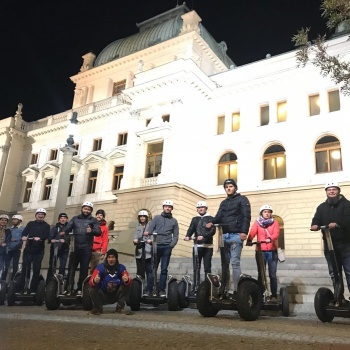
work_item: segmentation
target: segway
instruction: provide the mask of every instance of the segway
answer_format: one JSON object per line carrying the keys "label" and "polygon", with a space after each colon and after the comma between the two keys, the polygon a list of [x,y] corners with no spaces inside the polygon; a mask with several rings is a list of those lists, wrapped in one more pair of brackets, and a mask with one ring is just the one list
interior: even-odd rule
{"label": "segway", "polygon": [[267,279],[266,268],[266,264],[265,264],[261,248],[261,243],[268,243],[265,241],[257,241],[251,243],[257,246],[258,259],[258,263],[260,268],[261,273],[262,281],[261,289],[263,293],[263,299],[262,310],[277,311],[282,310],[282,315],[287,317],[289,314],[289,307],[288,292],[286,287],[280,287],[280,302],[275,302],[271,300],[271,293]]}
{"label": "segway", "polygon": [[[17,271],[12,280],[8,283],[7,300],[7,306],[14,306],[17,301],[24,302],[30,302],[40,306],[44,303],[45,297],[45,280],[41,273],[39,276],[39,280],[36,292],[34,293],[30,293],[29,288],[31,280],[32,261],[30,261],[28,266],[23,270],[23,261],[22,264],[21,270]],[[23,294],[19,289],[19,285],[22,273],[25,274],[25,282]],[[30,236],[27,240],[34,240]]]}
{"label": "segway", "polygon": [[214,224],[218,227],[218,231],[220,243],[220,251],[222,270],[222,276],[208,273],[205,280],[199,286],[196,301],[198,310],[203,317],[215,317],[220,310],[236,310],[242,319],[249,321],[256,320],[260,314],[263,304],[261,289],[257,280],[248,275],[242,274],[239,280],[238,285],[237,294],[230,293],[228,289],[230,274],[228,257],[225,250],[222,231],[221,224]]}
{"label": "segway", "polygon": [[196,303],[196,297],[199,285],[200,279],[200,268],[199,263],[198,252],[197,237],[191,238],[190,236],[190,240],[193,239],[193,282],[189,275],[184,275],[181,280],[178,284],[179,302],[179,308],[186,308],[192,303]]}
{"label": "segway", "polygon": [[156,306],[167,303],[169,311],[176,311],[179,309],[178,302],[178,293],[177,280],[169,274],[166,286],[166,297],[159,296],[158,290],[157,273],[158,262],[157,261],[157,233],[153,233],[152,250],[152,259],[153,281],[153,288],[151,293],[147,296],[143,295],[143,281],[141,276],[137,275],[133,280],[133,282],[130,288],[129,303],[130,309],[133,311],[140,311],[140,303],[149,304]]}
{"label": "segway", "polygon": [[350,302],[344,298],[343,294],[344,288],[343,280],[342,275],[338,266],[336,257],[333,245],[329,227],[327,226],[321,226],[320,228],[323,232],[326,240],[326,244],[328,248],[332,266],[333,272],[333,278],[334,294],[330,289],[323,287],[318,289],[315,295],[314,302],[314,306],[317,317],[323,322],[330,322],[336,317],[341,317],[350,318]]}

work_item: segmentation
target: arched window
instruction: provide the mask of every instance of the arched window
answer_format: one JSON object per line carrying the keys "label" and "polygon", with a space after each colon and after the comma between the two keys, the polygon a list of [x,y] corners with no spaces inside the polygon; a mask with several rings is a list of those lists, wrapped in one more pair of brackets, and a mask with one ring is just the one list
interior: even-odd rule
{"label": "arched window", "polygon": [[235,153],[231,152],[225,154],[220,158],[218,166],[218,185],[222,185],[227,178],[231,178],[237,181],[237,157]]}
{"label": "arched window", "polygon": [[263,159],[264,179],[265,180],[280,178],[286,178],[286,162],[285,149],[280,145],[272,145],[266,149]]}
{"label": "arched window", "polygon": [[280,231],[280,233],[278,241],[278,246],[283,249],[285,249],[285,244],[284,227],[284,222],[282,218],[276,215],[273,215],[273,219],[278,222]]}
{"label": "arched window", "polygon": [[340,142],[336,137],[332,136],[324,136],[316,143],[315,150],[316,169],[316,173],[332,172],[337,171],[342,171],[342,160]]}

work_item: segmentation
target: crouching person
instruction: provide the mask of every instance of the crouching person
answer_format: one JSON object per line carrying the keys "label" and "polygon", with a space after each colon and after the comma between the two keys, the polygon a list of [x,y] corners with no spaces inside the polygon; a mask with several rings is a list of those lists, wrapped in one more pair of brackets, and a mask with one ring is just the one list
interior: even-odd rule
{"label": "crouching person", "polygon": [[104,262],[98,265],[94,271],[89,281],[89,290],[93,306],[91,313],[95,315],[100,315],[103,311],[103,304],[112,304],[116,303],[116,313],[125,313],[124,310],[125,302],[129,295],[130,287],[132,283],[132,279],[129,274],[124,265],[120,264],[118,260],[118,252],[114,249],[107,250],[107,253]]}

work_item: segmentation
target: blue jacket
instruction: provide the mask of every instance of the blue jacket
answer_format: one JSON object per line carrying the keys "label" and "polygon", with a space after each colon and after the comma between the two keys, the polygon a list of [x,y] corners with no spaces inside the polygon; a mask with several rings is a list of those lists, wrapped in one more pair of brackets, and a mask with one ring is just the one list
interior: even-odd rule
{"label": "blue jacket", "polygon": [[13,226],[10,228],[11,234],[11,241],[8,247],[9,252],[10,251],[17,250],[21,250],[23,242],[22,239],[22,234],[25,227],[23,226]]}

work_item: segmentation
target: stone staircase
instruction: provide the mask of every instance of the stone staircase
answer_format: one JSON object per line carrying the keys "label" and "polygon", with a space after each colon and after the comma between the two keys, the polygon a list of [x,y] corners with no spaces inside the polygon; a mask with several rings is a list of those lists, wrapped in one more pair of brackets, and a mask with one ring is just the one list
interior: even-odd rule
{"label": "stone staircase", "polygon": [[[291,313],[295,314],[302,313],[314,313],[314,307],[313,303],[315,294],[320,287],[327,287],[333,290],[326,262],[322,256],[318,258],[287,258],[284,263],[278,263],[278,284],[279,288],[283,286],[287,287],[289,296],[290,308]],[[192,276],[192,258],[180,258],[172,257],[168,270],[171,275],[179,279],[186,274]],[[241,261],[242,272],[251,276],[257,279],[257,272],[255,258],[251,258],[243,257]],[[136,265],[135,260],[132,256],[121,255],[119,259],[121,263],[125,264],[131,275],[136,275]],[[213,258],[212,263],[212,273],[221,274],[221,263],[219,258]],[[203,281],[203,274],[201,278]],[[344,283],[346,287],[346,281]]]}

